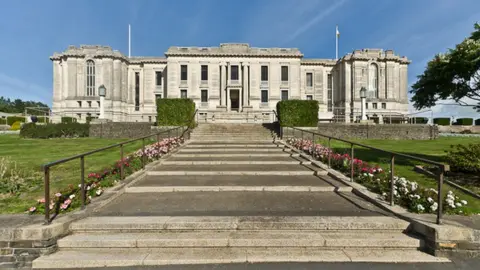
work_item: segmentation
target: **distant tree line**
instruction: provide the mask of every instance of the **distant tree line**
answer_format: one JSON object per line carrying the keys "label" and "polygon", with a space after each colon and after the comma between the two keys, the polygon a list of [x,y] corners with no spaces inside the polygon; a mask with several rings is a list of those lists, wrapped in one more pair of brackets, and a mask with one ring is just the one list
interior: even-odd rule
{"label": "distant tree line", "polygon": [[44,115],[46,111],[48,114],[48,105],[45,104],[41,102],[33,101],[24,101],[20,99],[16,99],[12,100],[10,98],[6,98],[2,96],[0,98],[0,112],[11,113],[23,113],[25,112],[25,108],[30,107],[43,107],[47,109],[32,110],[28,110],[28,114],[39,115]]}

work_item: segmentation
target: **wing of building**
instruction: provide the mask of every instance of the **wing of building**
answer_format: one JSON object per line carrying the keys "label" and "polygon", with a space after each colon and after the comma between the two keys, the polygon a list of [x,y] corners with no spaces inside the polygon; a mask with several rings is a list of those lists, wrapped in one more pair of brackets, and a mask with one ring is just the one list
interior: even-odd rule
{"label": "wing of building", "polygon": [[99,104],[98,87],[103,84],[106,88],[105,107],[105,118],[115,121],[130,122],[153,122],[156,118],[156,98],[190,98],[196,103],[201,121],[272,122],[277,101],[288,99],[310,99],[319,101],[319,116],[320,120],[355,121],[360,116],[360,88],[367,88],[367,116],[374,119],[389,117],[402,118],[408,111],[407,84],[407,68],[410,61],[405,57],[398,57],[392,50],[370,49],[356,50],[339,59],[306,59],[297,48],[257,48],[244,44],[220,44],[220,47],[170,47],[163,57],[128,57],[108,46],[84,45],[79,47],[71,46],[62,53],[55,53],[50,58],[53,63],[53,119],[57,122],[64,116],[75,117],[80,122],[99,116]]}

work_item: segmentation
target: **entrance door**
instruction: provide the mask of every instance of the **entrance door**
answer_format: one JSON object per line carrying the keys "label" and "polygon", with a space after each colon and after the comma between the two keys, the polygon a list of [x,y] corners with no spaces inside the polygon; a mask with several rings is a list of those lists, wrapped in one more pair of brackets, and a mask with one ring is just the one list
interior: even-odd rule
{"label": "entrance door", "polygon": [[234,111],[239,111],[239,100],[240,102],[239,95],[239,90],[237,89],[233,89],[231,90],[230,91],[230,100],[231,110]]}

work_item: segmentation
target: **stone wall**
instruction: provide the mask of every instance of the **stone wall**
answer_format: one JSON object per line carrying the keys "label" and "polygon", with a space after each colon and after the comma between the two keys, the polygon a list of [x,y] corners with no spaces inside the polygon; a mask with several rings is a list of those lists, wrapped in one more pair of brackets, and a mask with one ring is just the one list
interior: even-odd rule
{"label": "stone wall", "polygon": [[[381,125],[346,124],[340,123],[319,123],[317,128],[302,128],[302,129],[314,131],[326,135],[339,138],[348,139],[399,139],[422,140],[436,139],[439,135],[438,128],[437,126],[400,124],[390,125],[385,124]],[[302,132],[297,130],[292,133],[292,129],[284,128],[283,133],[283,137],[302,137]],[[311,136],[304,132],[304,138],[311,138]]]}
{"label": "stone wall", "polygon": [[454,125],[450,126],[438,126],[439,132],[442,133],[455,133],[470,132],[474,134],[480,134],[480,126],[459,126]]}
{"label": "stone wall", "polygon": [[[89,133],[89,137],[104,138],[112,139],[113,138],[120,138],[131,139],[145,136],[174,128],[176,127],[165,126],[157,127],[151,126],[151,123],[139,122],[108,122],[104,123],[98,123],[90,125]],[[165,133],[160,135],[161,138],[176,136],[181,136],[181,129],[177,132],[176,130],[169,133]]]}

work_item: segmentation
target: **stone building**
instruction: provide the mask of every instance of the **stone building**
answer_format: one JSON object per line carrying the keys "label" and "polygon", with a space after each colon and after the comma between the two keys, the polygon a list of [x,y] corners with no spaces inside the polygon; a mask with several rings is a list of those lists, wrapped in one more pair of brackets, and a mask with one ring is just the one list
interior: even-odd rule
{"label": "stone building", "polygon": [[319,101],[319,116],[321,120],[355,121],[360,115],[360,102],[359,91],[362,86],[368,89],[367,114],[370,118],[401,117],[408,112],[407,83],[407,67],[410,62],[407,58],[396,56],[392,50],[369,49],[357,50],[337,60],[327,59],[306,59],[297,48],[255,48],[245,44],[220,44],[220,47],[170,47],[163,57],[128,57],[107,46],[83,45],[79,47],[71,46],[62,53],[56,53],[50,58],[53,63],[53,119],[58,122],[62,116],[76,117],[81,123],[89,117],[99,116],[99,104],[98,87],[103,84],[106,88],[105,107],[105,118],[115,121],[136,122],[153,122],[156,118],[156,98],[192,98],[199,111],[198,120],[205,122],[272,122],[275,118],[273,111],[278,101],[285,99],[310,99]]}

